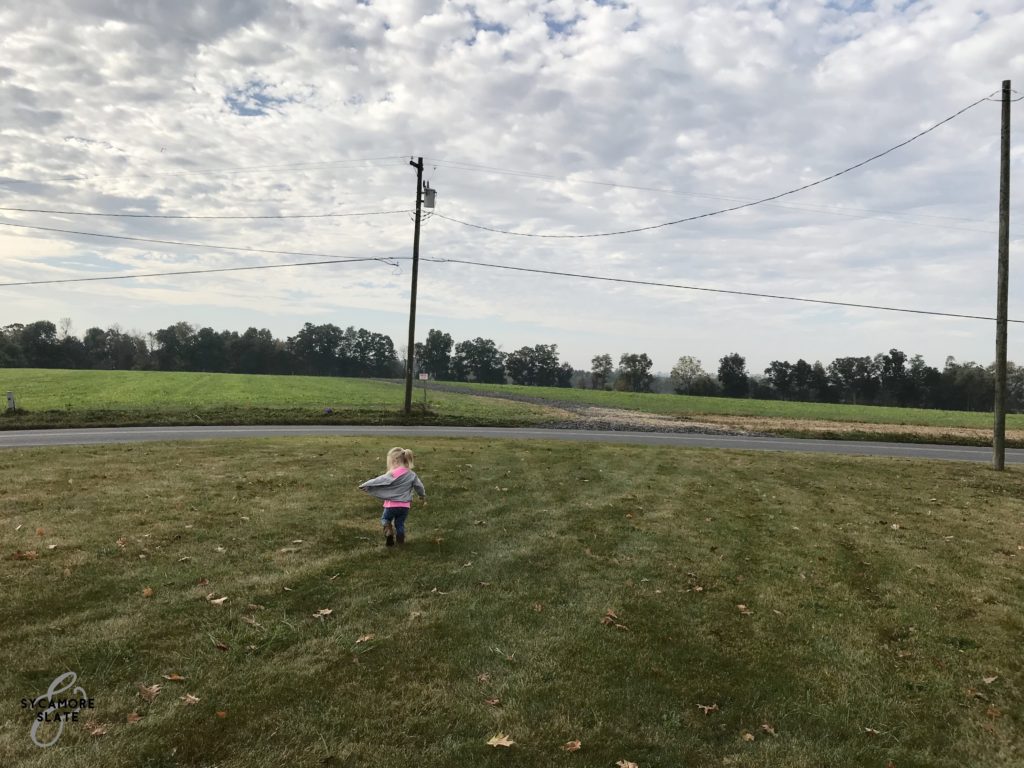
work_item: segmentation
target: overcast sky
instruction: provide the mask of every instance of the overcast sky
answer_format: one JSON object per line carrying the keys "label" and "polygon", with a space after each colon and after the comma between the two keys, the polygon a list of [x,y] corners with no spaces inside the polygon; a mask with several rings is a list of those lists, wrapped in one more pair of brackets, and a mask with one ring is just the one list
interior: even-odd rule
{"label": "overcast sky", "polygon": [[[817,180],[898,144],[1012,81],[1024,92],[1024,8],[1019,0],[980,2],[685,2],[681,0],[513,0],[231,1],[12,0],[0,9],[0,207],[204,216],[400,212],[386,215],[272,220],[185,220],[108,218],[0,211],[1,223],[349,257],[409,258],[412,248],[415,173],[409,156],[427,157],[425,176],[438,191],[435,213],[494,228],[539,234],[588,234],[648,226],[756,200]],[[432,216],[422,226],[421,255],[640,280],[985,316],[995,315],[1000,104],[988,100],[909,145],[846,175],[774,203],[646,232],[584,239],[542,239],[489,233]],[[438,327],[461,339],[490,336],[506,351],[539,343],[557,344],[564,360],[587,369],[594,354],[646,352],[663,372],[681,355],[695,355],[713,372],[723,354],[739,352],[758,373],[773,359],[823,361],[899,348],[941,368],[947,355],[988,364],[994,357],[994,322],[845,308],[424,262],[419,273],[417,338]],[[224,330],[266,326],[283,339],[307,322],[361,326],[406,341],[411,264],[368,263],[0,289],[0,324],[71,317],[77,334],[94,325],[151,331],[180,320]],[[303,257],[142,243],[0,226],[0,282],[294,262]],[[1013,169],[1018,201],[1024,153],[1021,108],[1015,104]],[[1024,274],[1011,269],[1010,317],[1024,319]],[[1010,324],[1009,357],[1024,363],[1023,326]],[[1011,259],[1020,254],[1020,202],[1011,208]]]}

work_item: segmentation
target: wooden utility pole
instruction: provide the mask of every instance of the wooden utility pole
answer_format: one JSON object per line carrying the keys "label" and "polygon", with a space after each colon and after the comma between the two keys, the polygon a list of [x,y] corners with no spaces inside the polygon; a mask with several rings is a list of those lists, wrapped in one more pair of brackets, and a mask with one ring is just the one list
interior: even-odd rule
{"label": "wooden utility pole", "polygon": [[412,405],[413,371],[413,364],[415,353],[415,327],[419,248],[421,215],[421,207],[423,195],[423,186],[422,179],[424,166],[422,157],[418,157],[418,162],[408,161],[417,171],[415,219],[414,232],[413,257],[409,329],[406,366],[406,385],[404,411],[406,415],[411,414]]}
{"label": "wooden utility pole", "polygon": [[1005,466],[1005,433],[1007,378],[1007,331],[1009,252],[1010,145],[1010,114],[1011,84],[1009,80],[1004,80],[1002,86],[1001,151],[999,205],[996,351],[995,376],[993,455],[993,468],[1002,471]]}

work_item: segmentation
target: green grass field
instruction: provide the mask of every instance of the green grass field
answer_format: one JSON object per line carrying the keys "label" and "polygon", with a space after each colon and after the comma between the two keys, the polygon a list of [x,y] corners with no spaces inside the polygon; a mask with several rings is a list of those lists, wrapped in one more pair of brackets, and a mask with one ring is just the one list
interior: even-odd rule
{"label": "green grass field", "polygon": [[[0,392],[14,391],[20,413],[0,419],[0,428],[158,424],[337,423],[403,423],[404,386],[366,379],[298,376],[273,376],[180,372],[56,370],[46,369],[0,369]],[[423,391],[416,386],[413,400],[416,423],[431,423],[513,425],[541,423],[552,418],[544,407],[440,392],[427,392],[428,416],[422,416]],[[327,416],[323,409],[331,408],[333,412]]]}
{"label": "green grass field", "polygon": [[[320,766],[615,766],[620,760],[653,766],[1007,768],[1024,763],[1024,503],[1024,473],[970,464],[656,448],[437,439],[412,445],[430,502],[411,511],[407,546],[386,550],[379,541],[378,505],[354,486],[381,471],[390,439],[268,439],[0,451],[0,662],[0,763],[21,767]],[[70,669],[96,705],[81,723],[68,725],[57,746],[39,750],[30,742],[30,718],[18,705]],[[509,748],[487,746],[500,732],[516,742]],[[163,686],[149,702],[138,686]],[[575,739],[583,746],[576,754],[561,748]]]}
{"label": "green grass field", "polygon": [[[613,408],[618,408],[683,417],[698,417],[702,415],[725,415],[781,418],[896,425],[911,425],[992,429],[992,412],[951,411],[842,404],[812,403],[622,392],[508,385],[451,383],[445,382],[445,386],[455,386],[468,392],[479,391],[522,395]],[[1008,414],[1007,429],[1024,429],[1024,414]]]}

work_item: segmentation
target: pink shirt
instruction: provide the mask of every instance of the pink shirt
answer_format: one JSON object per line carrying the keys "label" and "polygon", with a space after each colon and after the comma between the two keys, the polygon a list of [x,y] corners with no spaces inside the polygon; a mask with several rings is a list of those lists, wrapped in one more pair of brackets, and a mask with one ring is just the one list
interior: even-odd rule
{"label": "pink shirt", "polygon": [[[383,504],[383,508],[411,508],[411,502],[385,500]],[[399,466],[392,470],[390,474],[396,478],[410,471],[405,467]]]}

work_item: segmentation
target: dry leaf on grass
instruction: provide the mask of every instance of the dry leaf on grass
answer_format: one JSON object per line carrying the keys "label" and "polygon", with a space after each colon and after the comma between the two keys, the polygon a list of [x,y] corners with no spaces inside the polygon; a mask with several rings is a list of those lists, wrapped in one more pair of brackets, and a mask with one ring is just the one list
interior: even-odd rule
{"label": "dry leaf on grass", "polygon": [[615,764],[617,768],[639,768],[638,764],[634,762],[622,759]]}
{"label": "dry leaf on grass", "polygon": [[197,704],[200,700],[199,698],[191,694],[186,693],[186,694],[178,698],[186,705],[193,705]]}
{"label": "dry leaf on grass", "polygon": [[137,712],[133,712],[128,714],[126,719],[128,723],[135,723],[139,722],[142,718]]}
{"label": "dry leaf on grass", "polygon": [[215,605],[222,606],[229,597],[225,596],[215,599],[211,596],[215,593],[210,593],[207,597],[208,602]]}
{"label": "dry leaf on grass", "polygon": [[534,602],[536,603],[533,603],[532,607],[535,612],[542,612],[544,607],[542,603],[538,602]]}
{"label": "dry leaf on grass", "polygon": [[500,706],[501,702],[500,698],[496,697],[492,698],[485,699],[484,703],[491,706]]}
{"label": "dry leaf on grass", "polygon": [[127,540],[123,537],[119,537],[116,541],[117,546],[122,549],[126,548],[127,544]]}
{"label": "dry leaf on grass", "polygon": [[12,554],[11,559],[16,560],[33,560],[38,559],[38,552],[34,550],[25,551],[17,550]]}
{"label": "dry leaf on grass", "polygon": [[507,735],[502,733],[501,732],[487,741],[487,744],[493,747],[511,747],[515,742]]}
{"label": "dry leaf on grass", "polygon": [[261,624],[259,623],[253,618],[245,616],[240,616],[241,620],[246,623],[259,629],[263,628]]}
{"label": "dry leaf on grass", "polygon": [[719,707],[717,703],[713,703],[712,705],[697,705],[698,710],[699,709],[706,715],[710,714],[711,712],[715,712],[719,711]]}
{"label": "dry leaf on grass", "polygon": [[374,639],[375,635],[373,633],[369,633],[361,636],[357,638],[356,643],[357,644],[365,643],[370,641]]}
{"label": "dry leaf on grass", "polygon": [[322,608],[313,614],[314,618],[322,619],[332,614],[334,610],[327,608]]}
{"label": "dry leaf on grass", "polygon": [[45,529],[41,527],[37,527],[36,532],[37,536],[42,538],[45,534]]}
{"label": "dry leaf on grass", "polygon": [[183,681],[187,678],[175,673],[173,673],[169,675],[162,675],[163,678],[169,681]]}
{"label": "dry leaf on grass", "polygon": [[880,735],[881,732],[875,729],[869,727],[865,727],[864,730],[866,734],[874,736]]}
{"label": "dry leaf on grass", "polygon": [[56,548],[59,545],[55,544],[51,544],[47,545],[47,547],[48,550],[52,550]]}
{"label": "dry leaf on grass", "polygon": [[755,736],[751,733],[747,731],[743,731],[741,735],[742,739],[747,742],[752,742],[755,740]]}
{"label": "dry leaf on grass", "polygon": [[982,679],[985,684],[989,685],[991,684],[998,679],[998,676],[993,676],[989,677],[983,677]]}
{"label": "dry leaf on grass", "polygon": [[160,692],[161,688],[161,684],[156,684],[147,687],[143,684],[138,684],[139,693],[147,702],[152,702]]}
{"label": "dry leaf on grass", "polygon": [[143,597],[148,598],[152,597],[155,591],[150,587],[146,586],[142,591]]}
{"label": "dry leaf on grass", "polygon": [[217,711],[216,714],[217,717],[223,719],[227,717],[228,713],[226,710],[224,711]]}
{"label": "dry leaf on grass", "polygon": [[739,612],[743,615],[752,615],[752,611],[744,604],[737,604],[737,608]]}
{"label": "dry leaf on grass", "polygon": [[247,609],[251,611],[264,610],[265,606],[258,604],[251,603],[247,605]]}
{"label": "dry leaf on grass", "polygon": [[760,727],[762,731],[774,737],[778,735],[775,730],[769,723],[763,723]]}
{"label": "dry leaf on grass", "polygon": [[90,736],[96,737],[101,736],[106,734],[108,729],[105,725],[96,724],[89,727],[89,732]]}
{"label": "dry leaf on grass", "polygon": [[214,645],[218,650],[225,651],[229,650],[229,646],[221,641],[214,641]]}
{"label": "dry leaf on grass", "polygon": [[480,674],[476,678],[478,682],[483,683],[489,682],[491,678],[490,674],[485,672]]}
{"label": "dry leaf on grass", "polygon": [[617,629],[621,630],[628,631],[628,627],[618,621],[619,616],[609,609],[600,621],[604,626],[612,626]]}
{"label": "dry leaf on grass", "polygon": [[581,749],[582,745],[580,740],[572,740],[563,745],[562,748],[564,751],[571,752],[576,752]]}

